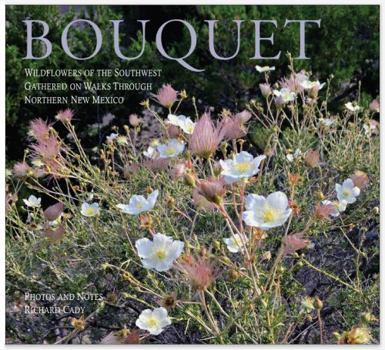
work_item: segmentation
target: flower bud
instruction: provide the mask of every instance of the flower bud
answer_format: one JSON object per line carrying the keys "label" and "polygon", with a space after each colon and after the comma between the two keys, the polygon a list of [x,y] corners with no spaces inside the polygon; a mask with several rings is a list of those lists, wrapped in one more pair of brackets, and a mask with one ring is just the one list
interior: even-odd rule
{"label": "flower bud", "polygon": [[318,151],[319,150],[310,150],[305,154],[304,159],[306,163],[309,167],[314,168],[318,166],[320,161],[320,155]]}
{"label": "flower bud", "polygon": [[129,121],[130,125],[134,127],[138,127],[141,123],[142,122],[141,118],[139,118],[137,114],[130,114],[129,117]]}
{"label": "flower bud", "polygon": [[272,91],[270,85],[266,83],[264,84],[259,84],[260,89],[263,96],[266,98],[270,95],[271,95]]}
{"label": "flower bud", "polygon": [[231,269],[228,274],[229,280],[232,282],[236,281],[240,276],[240,275],[239,271],[235,270],[236,269]]}
{"label": "flower bud", "polygon": [[195,187],[196,183],[195,176],[190,173],[186,173],[184,176],[184,180],[186,184],[192,187]]}
{"label": "flower bud", "polygon": [[320,297],[315,297],[314,302],[314,306],[317,310],[321,310],[323,307],[323,302],[318,298]]}
{"label": "flower bud", "polygon": [[50,221],[54,221],[55,220],[63,213],[64,207],[63,203],[59,202],[55,204],[50,206],[44,210],[43,214],[46,220]]}

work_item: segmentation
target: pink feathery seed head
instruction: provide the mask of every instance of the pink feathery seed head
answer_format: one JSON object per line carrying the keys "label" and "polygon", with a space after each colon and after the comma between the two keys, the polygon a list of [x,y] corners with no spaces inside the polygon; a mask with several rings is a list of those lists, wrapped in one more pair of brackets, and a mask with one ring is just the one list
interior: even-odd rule
{"label": "pink feathery seed head", "polygon": [[51,221],[53,221],[57,219],[63,212],[64,208],[64,204],[60,202],[57,203],[48,207],[44,210],[43,214],[46,220]]}
{"label": "pink feathery seed head", "polygon": [[224,180],[222,178],[218,179],[212,177],[206,180],[199,180],[197,185],[198,193],[201,195],[210,202],[211,202],[215,203],[219,205],[221,203],[222,199],[225,194],[226,191],[225,184]]}
{"label": "pink feathery seed head", "polygon": [[140,164],[136,163],[133,163],[129,164],[125,164],[123,168],[123,174],[124,178],[128,178],[139,171],[140,169]]}
{"label": "pink feathery seed head", "polygon": [[239,120],[243,123],[246,123],[251,119],[252,115],[249,111],[245,110],[243,110],[235,115],[235,118]]}
{"label": "pink feathery seed head", "polygon": [[172,168],[170,169],[169,173],[172,179],[175,179],[183,177],[185,175],[187,168],[186,162],[179,162],[175,164],[174,164]]}
{"label": "pink feathery seed head", "polygon": [[167,130],[167,135],[170,138],[177,138],[181,135],[181,131],[178,127],[174,125],[169,124],[166,126]]}
{"label": "pink feathery seed head", "polygon": [[369,182],[369,180],[368,176],[365,172],[358,170],[357,169],[351,177],[352,180],[355,186],[361,189],[367,186]]}
{"label": "pink feathery seed head", "polygon": [[294,234],[288,235],[283,239],[284,249],[284,255],[288,255],[293,253],[298,250],[305,248],[311,243],[310,240],[306,239],[303,238],[303,234],[301,233],[296,233]]}
{"label": "pink feathery seed head", "polygon": [[247,133],[247,129],[245,125],[251,117],[251,113],[245,110],[233,116],[225,117],[221,120],[221,124],[223,129],[224,138],[229,140],[236,139],[244,137]]}
{"label": "pink feathery seed head", "polygon": [[49,239],[50,240],[54,242],[60,241],[63,237],[65,233],[65,229],[63,224],[61,224],[55,229],[49,228],[51,227],[46,227],[44,231],[43,230],[43,235]]}
{"label": "pink feathery seed head", "polygon": [[284,78],[284,79],[280,81],[280,84],[281,88],[287,88],[291,90],[293,92],[298,93],[303,92],[304,89],[301,83],[308,79],[308,77],[304,70],[300,72],[296,73],[292,73],[289,78]]}
{"label": "pink feathery seed head", "polygon": [[38,119],[35,119],[30,122],[29,131],[29,135],[36,139],[38,142],[43,141],[49,138],[50,130],[50,125],[46,122],[40,118],[36,118]]}
{"label": "pink feathery seed head", "polygon": [[206,198],[199,193],[199,189],[198,188],[194,188],[193,190],[192,197],[193,203],[197,209],[205,211],[212,211],[216,209],[216,205],[212,202],[209,202]]}
{"label": "pink feathery seed head", "polygon": [[176,90],[174,90],[170,84],[164,84],[158,91],[156,95],[152,96],[163,106],[167,108],[170,108],[174,103],[177,99],[177,94],[178,94]]}
{"label": "pink feathery seed head", "polygon": [[170,159],[166,158],[158,158],[154,159],[151,159],[144,162],[143,161],[143,166],[150,170],[155,171],[153,172],[158,172],[169,169],[168,168],[170,163]]}
{"label": "pink feathery seed head", "polygon": [[315,208],[314,213],[314,214],[317,219],[322,220],[326,220],[330,219],[331,216],[336,210],[333,204],[332,203],[326,204],[319,203]]}
{"label": "pink feathery seed head", "polygon": [[189,142],[189,148],[192,153],[201,157],[205,158],[209,158],[217,149],[220,143],[224,137],[224,132],[223,125],[220,123],[215,126],[213,121],[212,121],[209,113],[204,113],[201,118],[197,122],[193,132],[190,137]]}
{"label": "pink feathery seed head", "polygon": [[56,158],[60,154],[61,150],[61,146],[59,141],[56,136],[49,136],[47,139],[41,140],[36,144],[33,144],[31,147],[35,154],[37,156],[41,157],[43,161],[46,160],[52,160]]}
{"label": "pink feathery seed head", "polygon": [[217,273],[211,261],[205,256],[201,256],[185,255],[181,259],[177,264],[177,268],[185,275],[195,289],[203,291],[208,289],[212,285],[215,280]]}
{"label": "pink feathery seed head", "polygon": [[64,110],[60,110],[55,117],[57,120],[62,122],[63,123],[70,123],[72,120],[74,113],[71,109],[68,108]]}
{"label": "pink feathery seed head", "polygon": [[18,162],[14,165],[13,170],[13,174],[17,177],[22,177],[26,176],[31,169],[31,168],[27,163],[23,161],[24,162]]}
{"label": "pink feathery seed head", "polygon": [[378,99],[374,99],[369,105],[369,107],[370,111],[378,113],[380,112],[380,104]]}

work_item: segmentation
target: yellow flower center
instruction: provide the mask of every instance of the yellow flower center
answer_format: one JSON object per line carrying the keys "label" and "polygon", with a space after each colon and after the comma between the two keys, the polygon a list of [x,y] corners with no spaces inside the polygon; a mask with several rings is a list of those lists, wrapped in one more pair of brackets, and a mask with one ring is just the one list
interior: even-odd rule
{"label": "yellow flower center", "polygon": [[186,128],[187,133],[192,133],[194,130],[194,125],[188,125]]}
{"label": "yellow flower center", "polygon": [[347,190],[345,190],[342,192],[343,196],[347,197],[351,195],[351,191]]}
{"label": "yellow flower center", "polygon": [[235,243],[238,247],[243,245],[242,238],[240,237],[236,237],[234,241],[235,241]]}
{"label": "yellow flower center", "polygon": [[165,150],[165,154],[167,155],[171,155],[175,153],[176,151],[177,150],[173,147],[169,147]]}
{"label": "yellow flower center", "polygon": [[147,323],[149,328],[154,328],[158,327],[159,323],[159,322],[156,318],[152,317],[153,318],[148,319]]}
{"label": "yellow flower center", "polygon": [[263,213],[263,221],[266,222],[270,222],[274,221],[277,217],[277,213],[274,209],[270,208],[266,208]]}
{"label": "yellow flower center", "polygon": [[161,249],[157,250],[155,254],[158,258],[160,260],[161,260],[165,259],[166,255],[166,253],[165,249]]}
{"label": "yellow flower center", "polygon": [[238,163],[234,165],[234,167],[237,171],[241,172],[245,172],[249,170],[251,168],[251,164],[247,162],[240,162],[242,163]]}
{"label": "yellow flower center", "polygon": [[135,205],[136,209],[142,209],[143,207],[143,203],[139,202]]}
{"label": "yellow flower center", "polygon": [[86,214],[91,216],[95,214],[95,212],[94,208],[90,207],[85,210]]}

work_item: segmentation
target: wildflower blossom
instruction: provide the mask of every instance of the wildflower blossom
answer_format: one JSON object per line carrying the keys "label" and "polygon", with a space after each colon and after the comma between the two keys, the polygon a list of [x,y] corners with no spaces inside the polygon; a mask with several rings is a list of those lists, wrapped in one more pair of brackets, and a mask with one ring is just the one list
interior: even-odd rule
{"label": "wildflower blossom", "polygon": [[259,170],[259,166],[262,160],[266,159],[266,155],[262,155],[255,158],[248,152],[242,151],[235,156],[234,159],[220,160],[220,164],[222,168],[222,172],[221,173],[224,177],[225,182],[230,184],[244,178],[248,178],[256,174]]}
{"label": "wildflower blossom", "polygon": [[161,89],[159,89],[157,94],[152,96],[161,104],[161,105],[167,108],[171,108],[174,103],[177,99],[177,91],[173,89],[171,85],[167,84],[163,85]]}
{"label": "wildflower blossom", "polygon": [[250,194],[246,197],[246,201],[245,205],[247,210],[243,214],[243,219],[247,225],[260,228],[265,230],[283,225],[291,214],[292,210],[288,206],[288,200],[286,195],[282,192],[277,191],[271,194],[266,197],[254,194]]}
{"label": "wildflower blossom", "polygon": [[233,253],[238,253],[239,251],[243,251],[245,248],[246,243],[248,242],[248,238],[245,236],[241,237],[239,234],[235,234],[235,235],[228,238],[224,238],[223,240],[226,245],[228,250]]}
{"label": "wildflower blossom", "polygon": [[135,323],[138,328],[148,331],[151,335],[159,335],[164,329],[166,327],[171,324],[171,320],[168,316],[167,310],[163,307],[159,307],[152,310],[150,309],[146,309],[142,311]]}
{"label": "wildflower blossom", "polygon": [[158,233],[153,236],[153,241],[146,238],[143,238],[136,241],[135,245],[137,249],[139,257],[140,257],[144,268],[149,269],[154,269],[160,272],[169,270],[172,266],[175,260],[180,256],[182,252],[184,247],[184,243],[178,240],[174,240],[170,237],[167,236],[160,233]]}
{"label": "wildflower blossom", "polygon": [[216,151],[220,143],[224,137],[224,132],[221,124],[215,125],[211,119],[210,115],[208,113],[204,113],[201,118],[197,122],[193,132],[190,137],[189,142],[189,148],[192,153],[199,156],[207,159]]}
{"label": "wildflower blossom", "polygon": [[352,112],[356,112],[360,110],[362,108],[359,105],[351,102],[347,102],[349,103],[345,103],[345,108],[350,111]]}
{"label": "wildflower blossom", "polygon": [[138,215],[143,212],[149,211],[153,209],[155,205],[159,192],[158,190],[154,190],[147,198],[147,200],[145,197],[141,195],[134,195],[130,198],[129,203],[130,204],[118,204],[117,207],[118,208],[124,213],[132,215]]}
{"label": "wildflower blossom", "polygon": [[360,193],[360,188],[359,188],[353,184],[355,183],[351,179],[347,179],[341,184],[336,184],[335,186],[337,194],[337,197],[339,201],[345,200],[348,204],[351,204],[355,202]]}
{"label": "wildflower blossom", "polygon": [[160,144],[157,146],[157,150],[160,158],[170,158],[175,157],[182,153],[183,152],[185,147],[184,143],[179,141],[176,139],[171,139],[165,144]]}
{"label": "wildflower blossom", "polygon": [[23,199],[23,201],[27,207],[35,208],[39,208],[41,204],[41,198],[37,198],[36,196],[32,195],[31,195],[27,198],[29,199]]}
{"label": "wildflower blossom", "polygon": [[73,115],[73,110],[69,109],[67,109],[59,111],[55,117],[55,119],[62,122],[63,123],[69,123],[72,121]]}
{"label": "wildflower blossom", "polygon": [[283,88],[280,90],[273,90],[273,93],[276,97],[278,101],[279,102],[283,104],[294,101],[296,97],[296,93],[287,88]]}
{"label": "wildflower blossom", "polygon": [[100,209],[99,204],[95,202],[90,204],[86,202],[83,202],[81,206],[81,214],[84,216],[89,217],[93,217],[99,214],[100,213]]}
{"label": "wildflower blossom", "polygon": [[195,124],[190,118],[183,115],[178,115],[169,114],[168,117],[168,122],[172,125],[180,127],[186,134],[192,134],[194,130],[195,126]]}
{"label": "wildflower blossom", "polygon": [[271,71],[274,71],[275,70],[275,66],[262,66],[256,65],[255,68],[259,73],[263,73]]}

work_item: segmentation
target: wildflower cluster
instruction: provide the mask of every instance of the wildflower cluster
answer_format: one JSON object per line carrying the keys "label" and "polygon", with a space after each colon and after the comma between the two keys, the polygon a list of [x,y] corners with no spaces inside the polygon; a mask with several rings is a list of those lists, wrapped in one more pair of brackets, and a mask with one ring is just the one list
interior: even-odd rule
{"label": "wildflower cluster", "polygon": [[[254,99],[242,111],[234,112],[224,109],[218,114],[211,108],[199,114],[194,99],[195,115],[179,113],[188,99],[186,91],[177,91],[170,85],[164,85],[151,99],[162,108],[155,108],[149,99],[142,103],[144,109],[162,127],[160,136],[139,147],[136,142],[141,132],[141,117],[131,114],[122,134],[116,127],[98,150],[98,165],[86,153],[74,129],[74,112],[67,110],[57,113],[56,120],[64,125],[69,137],[62,139],[52,125],[38,118],[30,124],[31,146],[23,161],[14,165],[12,179],[20,180],[33,193],[23,199],[23,216],[14,201],[9,203],[8,223],[12,238],[8,254],[12,255],[12,244],[23,238],[22,249],[34,241],[37,250],[47,237],[53,240],[45,258],[57,279],[56,283],[76,283],[68,267],[59,272],[63,264],[93,267],[104,278],[115,278],[112,291],[95,312],[99,315],[111,305],[119,309],[136,311],[135,320],[129,319],[120,333],[110,334],[101,342],[122,342],[130,335],[137,343],[150,336],[155,337],[180,322],[198,332],[202,338],[218,343],[272,343],[294,341],[301,327],[314,319],[319,326],[319,342],[324,342],[323,303],[312,298],[298,280],[295,273],[306,268],[334,283],[335,293],[346,290],[359,300],[365,292],[365,286],[358,277],[354,281],[338,271],[332,272],[308,258],[323,236],[338,233],[357,256],[354,267],[359,276],[364,247],[362,242],[355,242],[346,230],[358,220],[354,213],[364,211],[366,203],[375,195],[378,137],[368,120],[375,118],[379,107],[372,102],[370,111],[352,102],[346,103],[341,114],[329,114],[326,102],[319,102],[327,84],[320,82],[306,71],[294,72],[275,83],[269,82],[275,67],[256,67],[256,71],[266,79],[259,85],[263,104]],[[370,342],[369,327],[352,329],[340,335],[339,342],[350,343]],[[86,331],[89,323],[71,322],[77,333]],[[21,271],[15,258],[9,259],[9,272]],[[373,161],[367,164],[365,157],[369,152]],[[354,133],[348,125],[351,121],[355,121]],[[355,151],[355,161],[346,158]],[[20,184],[10,190],[17,194]],[[372,304],[365,302],[363,307],[369,308]],[[356,119],[362,112],[366,118]],[[56,204],[47,205],[53,198]],[[97,289],[99,284],[90,282]]]}

